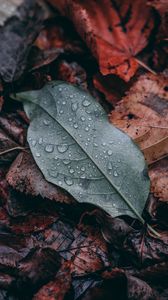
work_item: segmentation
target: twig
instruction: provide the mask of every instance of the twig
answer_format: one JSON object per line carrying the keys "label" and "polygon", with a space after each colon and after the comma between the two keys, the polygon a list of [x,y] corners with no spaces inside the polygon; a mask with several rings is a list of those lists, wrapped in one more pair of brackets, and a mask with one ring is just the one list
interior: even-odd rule
{"label": "twig", "polygon": [[0,151],[0,156],[1,156],[10,152],[17,150],[22,150],[29,149],[24,147],[18,146],[16,147],[15,147],[5,150],[1,152]]}
{"label": "twig", "polygon": [[152,73],[152,74],[156,75],[158,74],[143,62],[136,58],[135,57],[136,62],[145,69]]}

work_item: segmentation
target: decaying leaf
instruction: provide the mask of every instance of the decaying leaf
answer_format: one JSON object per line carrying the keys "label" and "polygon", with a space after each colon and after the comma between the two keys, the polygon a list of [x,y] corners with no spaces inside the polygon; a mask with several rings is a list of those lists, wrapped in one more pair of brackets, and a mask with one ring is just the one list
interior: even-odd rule
{"label": "decaying leaf", "polygon": [[[69,291],[70,293],[71,283],[71,279],[72,281],[70,269],[71,262],[64,262],[61,267],[59,271],[55,277],[54,280],[43,286],[33,298],[33,300],[46,300],[48,299],[53,300],[57,299],[58,300],[63,300],[65,299],[65,295],[68,296]],[[72,294],[71,297],[73,297]]]}
{"label": "decaying leaf", "polygon": [[19,265],[18,263],[19,276],[21,277],[21,281],[29,287],[30,283],[32,291],[35,290],[39,289],[42,285],[53,279],[59,268],[61,263],[61,259],[58,253],[52,249],[46,248],[42,249],[38,248],[34,249],[32,249],[28,254],[27,256],[20,260]]}
{"label": "decaying leaf", "polygon": [[148,164],[152,163],[163,157],[168,155],[168,78],[161,75],[156,76],[152,74],[148,74],[140,77],[138,81],[134,85],[131,89],[127,96],[122,99],[111,113],[109,117],[110,121],[116,126],[121,129],[125,132],[129,134],[140,147],[143,152]]}
{"label": "decaying leaf", "polygon": [[61,13],[69,18],[73,23],[77,31],[86,42],[93,54],[97,59],[99,64],[100,70],[103,75],[111,74],[115,74],[127,81],[134,75],[138,67],[138,63],[134,57],[147,45],[149,36],[153,27],[153,17],[150,9],[145,0],[137,0],[133,1],[129,0],[117,0],[109,1],[111,0],[99,1],[82,1],[78,0],[74,1],[69,0],[67,1],[62,1],[49,0],[49,2],[55,6]]}
{"label": "decaying leaf", "polygon": [[[158,200],[163,202],[168,203],[168,158],[165,158],[155,164],[149,169],[149,173],[151,181],[151,191],[154,195],[154,196],[158,198]],[[167,150],[168,152],[168,147]]]}
{"label": "decaying leaf", "polygon": [[64,192],[59,188],[46,181],[34,161],[30,153],[20,153],[15,160],[11,166],[8,172],[6,177],[9,184],[15,189],[22,193],[28,194],[29,195],[36,196],[40,195],[43,198],[48,198],[48,199],[60,202],[69,203],[73,203],[76,201],[75,200]]}
{"label": "decaying leaf", "polygon": [[16,95],[18,99],[23,101],[25,110],[31,121],[28,133],[28,140],[32,153],[37,164],[47,180],[65,189],[79,201],[92,203],[103,208],[113,216],[124,214],[138,217],[143,222],[141,215],[147,197],[149,192],[149,181],[146,175],[146,168],[143,156],[140,151],[127,135],[118,130],[109,123],[106,114],[101,106],[88,94],[84,91],[71,85],[65,83],[51,82],[42,89],[37,91],[24,92]]}
{"label": "decaying leaf", "polygon": [[102,277],[106,279],[98,283],[92,288],[87,291],[85,296],[84,296],[83,300],[102,300],[104,299],[109,300],[113,299],[126,300],[124,299],[133,300],[157,300],[157,298],[155,292],[147,283],[140,279],[136,277],[128,275],[123,271],[125,270],[115,268],[110,272],[104,272],[102,276]]}
{"label": "decaying leaf", "polygon": [[7,20],[9,18],[13,16],[17,16],[17,9],[22,2],[23,4],[23,0],[1,0],[0,13],[0,26],[4,25],[4,24]]}
{"label": "decaying leaf", "polygon": [[147,3],[147,4],[152,6],[158,10],[161,14],[168,12],[168,4],[167,0],[148,0]]}
{"label": "decaying leaf", "polygon": [[149,266],[154,264],[163,262],[168,259],[168,239],[166,235],[158,239],[149,235],[145,232],[141,231],[143,232],[132,232],[127,238],[124,243],[124,248],[127,252],[129,258],[134,265],[140,267],[140,268]]}
{"label": "decaying leaf", "polygon": [[100,92],[104,94],[106,100],[110,102],[111,104],[116,105],[117,102],[123,97],[125,92],[128,88],[128,83],[127,83],[123,80],[117,76],[113,75],[110,75],[104,76],[98,73],[94,75],[93,81],[95,88],[99,90]]}
{"label": "decaying leaf", "polygon": [[[0,29],[0,37],[1,43],[0,60],[1,61],[0,68],[0,74],[4,81],[9,82],[18,79],[22,75],[24,70],[26,66],[27,57],[32,43],[38,33],[42,27],[43,17],[43,10],[37,2],[38,1],[27,0],[21,1],[17,0],[7,1],[3,1],[1,8],[1,13],[4,6],[8,6],[8,9],[4,11],[9,13],[10,9],[13,10],[11,3],[13,3],[15,13],[13,18],[11,17]],[[19,4],[19,1],[22,4],[18,6],[14,4]],[[17,8],[15,12],[15,5]]]}

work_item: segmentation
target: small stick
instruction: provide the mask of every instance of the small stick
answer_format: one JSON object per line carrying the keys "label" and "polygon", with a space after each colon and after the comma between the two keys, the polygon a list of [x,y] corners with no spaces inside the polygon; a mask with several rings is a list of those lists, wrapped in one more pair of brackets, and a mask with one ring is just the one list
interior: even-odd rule
{"label": "small stick", "polygon": [[17,150],[23,150],[28,149],[20,146],[16,146],[18,147],[15,147],[5,150],[1,152],[0,151],[0,156],[1,156],[10,152]]}
{"label": "small stick", "polygon": [[150,72],[155,75],[157,75],[157,73],[144,63],[138,59],[136,58],[135,57],[136,62],[141,66]]}

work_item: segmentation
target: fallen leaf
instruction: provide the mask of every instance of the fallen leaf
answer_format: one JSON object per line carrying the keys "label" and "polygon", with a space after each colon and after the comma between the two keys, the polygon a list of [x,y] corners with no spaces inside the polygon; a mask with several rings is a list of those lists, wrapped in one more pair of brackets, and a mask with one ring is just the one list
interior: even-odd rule
{"label": "fallen leaf", "polygon": [[22,284],[24,288],[27,287],[29,293],[37,291],[42,285],[47,283],[48,282],[53,279],[59,268],[61,263],[61,259],[58,253],[52,249],[47,248],[41,249],[36,248],[30,251],[28,255],[21,260],[20,261],[18,265],[18,269],[20,278],[19,283],[21,286]]}
{"label": "fallen leaf", "polygon": [[18,16],[17,15],[17,10],[19,6],[23,3],[23,0],[1,0],[0,15],[0,26],[4,25],[4,24],[8,19],[9,18],[13,16],[14,17]]}
{"label": "fallen leaf", "polygon": [[135,276],[144,280],[147,280],[149,282],[158,282],[159,279],[162,278],[162,281],[166,281],[166,279],[168,275],[168,262],[166,261],[167,262],[163,262],[149,266],[141,270],[136,271],[134,272]]}
{"label": "fallen leaf", "polygon": [[[1,44],[0,59],[1,63],[0,68],[0,74],[4,81],[11,82],[19,78],[23,73],[25,69],[28,55],[31,45],[38,33],[42,27],[43,17],[43,10],[40,5],[32,0],[27,1],[22,1],[22,4],[18,7],[14,17],[9,19],[10,21],[5,23],[0,29],[0,36]],[[3,0],[4,5],[12,8],[11,3],[7,2]],[[9,8],[7,10],[9,13]]]}
{"label": "fallen leaf", "polygon": [[7,274],[1,273],[0,274],[0,288],[3,289],[7,290],[11,288],[12,288],[13,284],[14,284],[15,278]]}
{"label": "fallen leaf", "polygon": [[116,105],[117,102],[121,99],[125,92],[128,88],[128,84],[126,84],[126,82],[117,76],[113,75],[110,75],[104,76],[98,73],[99,74],[94,75],[93,81],[95,88],[105,95],[105,99],[111,103],[111,104]]}
{"label": "fallen leaf", "polygon": [[0,80],[0,110],[1,112],[2,108],[4,102],[3,91],[3,86]]}
{"label": "fallen leaf", "polygon": [[83,223],[85,218],[89,216],[92,220],[94,225],[96,225],[96,221],[99,225],[101,230],[102,235],[106,242],[110,243],[116,246],[121,245],[124,240],[128,234],[134,229],[130,226],[123,220],[119,218],[113,218],[101,210],[99,209],[94,209],[94,210],[90,212],[86,211],[83,213],[80,219],[80,223]]}
{"label": "fallen leaf", "polygon": [[124,248],[129,256],[133,264],[141,268],[146,267],[153,264],[162,262],[168,259],[168,240],[166,236],[161,238],[156,238],[151,236],[142,230],[141,232],[136,231],[129,234],[127,238],[124,243]]}
{"label": "fallen leaf", "polygon": [[139,150],[129,137],[108,123],[107,117],[102,107],[88,94],[84,91],[66,83],[52,82],[39,91],[24,92],[16,95],[17,99],[23,101],[25,110],[31,121],[28,133],[28,140],[32,153],[37,164],[47,180],[52,183],[64,188],[79,201],[92,203],[103,208],[114,216],[125,214],[139,218],[143,222],[141,215],[149,190],[149,181],[146,175],[146,167],[143,156]]}
{"label": "fallen leaf", "polygon": [[87,234],[84,232],[72,226],[67,222],[58,219],[54,224],[42,232],[38,232],[34,235],[37,239],[37,243],[42,242],[43,247],[47,247],[53,249],[59,253],[61,257],[67,261],[71,261],[71,271],[74,276],[79,276],[86,275],[93,272],[99,271],[110,265],[108,252],[107,245],[103,238],[102,239],[101,233],[92,235]]}
{"label": "fallen leaf", "polygon": [[146,0],[137,0],[133,1],[129,0],[120,1],[120,0],[110,2],[109,0],[96,2],[94,1],[61,1],[49,0],[49,2],[55,6],[60,12],[71,20],[75,26],[76,29],[91,50],[93,55],[95,56],[98,61],[101,73],[104,75],[111,74],[115,74],[127,81],[133,76],[138,68],[138,63],[135,57],[148,43],[148,39],[153,28],[154,20],[150,9],[146,4]]}
{"label": "fallen leaf", "polygon": [[79,64],[75,62],[69,63],[64,60],[59,62],[57,72],[57,79],[59,80],[66,81],[72,84],[75,84],[81,87],[86,90],[87,90],[87,76],[85,71]]}
{"label": "fallen leaf", "polygon": [[122,99],[111,113],[109,117],[111,123],[118,127],[131,136],[134,140],[140,147],[143,152],[148,164],[150,164],[165,156],[167,156],[168,152],[168,95],[167,87],[168,85],[168,78],[162,75],[156,76],[152,74],[147,74],[140,77],[138,81],[135,83],[126,96]]}
{"label": "fallen leaf", "polygon": [[30,251],[35,245],[33,238],[27,237],[20,237],[12,233],[8,232],[7,232],[3,229],[0,234],[0,262],[1,268],[4,272],[8,273],[12,270],[16,271],[18,262],[23,258],[27,256],[27,255]]}
{"label": "fallen leaf", "polygon": [[17,155],[20,148],[21,148],[19,144],[18,144],[14,141],[0,128],[0,162],[7,163],[12,161]]}
{"label": "fallen leaf", "polygon": [[112,299],[117,300],[126,300],[124,299],[133,300],[141,300],[139,299],[146,300],[158,300],[154,291],[147,283],[140,279],[130,275],[128,275],[121,269],[114,269],[110,272],[106,272],[106,270],[102,276],[102,277],[106,279],[98,283],[93,287],[89,289],[85,296],[81,299],[86,300],[101,300],[105,299],[110,300]]}
{"label": "fallen leaf", "polygon": [[11,166],[6,176],[6,178],[8,182],[12,187],[18,191],[27,195],[37,196],[40,195],[41,197],[60,202],[69,203],[73,203],[76,201],[75,200],[59,188],[52,184],[46,181],[42,174],[38,168],[33,158],[30,153],[20,153],[15,160]]}
{"label": "fallen leaf", "polygon": [[25,144],[26,140],[26,131],[27,127],[25,123],[22,121],[21,120],[18,114],[19,113],[11,113],[9,114],[1,113],[0,120],[0,126],[3,131],[5,131],[7,135],[11,138],[18,144],[22,146]]}
{"label": "fallen leaf", "polygon": [[157,9],[155,10],[157,10],[162,14],[167,12],[168,10],[168,4],[167,0],[148,0],[147,3],[147,4],[152,6],[153,7]]}
{"label": "fallen leaf", "polygon": [[54,19],[48,20],[48,23],[43,30],[40,31],[40,33],[34,43],[35,46],[44,51],[54,50],[54,49],[60,52],[61,53],[69,53],[78,54],[82,53],[85,49],[84,45],[75,31],[72,24],[65,18],[58,16]]}
{"label": "fallen leaf", "polygon": [[72,279],[71,278],[71,273],[70,266],[71,262],[64,262],[61,267],[56,276],[55,275],[55,279],[42,287],[38,292],[38,293],[34,295],[33,300],[46,300],[48,299],[53,300],[57,299],[58,300],[64,300],[65,298],[65,296],[70,299],[73,299],[73,295],[71,294],[70,296],[71,283]]}
{"label": "fallen leaf", "polygon": [[[154,195],[154,196],[158,198],[158,200],[163,202],[168,203],[168,158],[164,158],[166,159],[163,159],[159,162],[155,164],[149,169],[149,173],[151,181],[151,191]],[[168,151],[168,148],[167,149]]]}

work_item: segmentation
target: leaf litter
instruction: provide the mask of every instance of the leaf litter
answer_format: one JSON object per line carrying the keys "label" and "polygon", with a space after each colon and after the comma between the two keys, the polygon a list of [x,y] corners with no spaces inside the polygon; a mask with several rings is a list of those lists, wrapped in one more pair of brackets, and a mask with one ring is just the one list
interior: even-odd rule
{"label": "leaf litter", "polygon": [[[109,75],[103,75],[108,57],[109,46],[101,42],[98,46],[105,55],[100,58],[88,39],[89,33],[80,20],[75,22],[78,10],[72,12],[72,6],[68,13],[64,10],[72,1],[48,1],[52,4],[56,4],[62,14],[68,16],[71,21],[68,21],[50,6],[49,10],[44,4],[44,11],[49,13],[41,31],[41,26],[34,27],[33,38],[39,33],[38,38],[33,45],[32,34],[25,32],[30,38],[21,41],[23,48],[8,36],[5,45],[12,45],[7,59],[2,59],[5,72],[1,81],[0,96],[1,111],[0,122],[1,135],[0,144],[1,149],[7,151],[0,156],[0,261],[0,298],[16,300],[45,299],[93,299],[159,299],[164,300],[168,298],[167,274],[167,231],[168,227],[167,216],[167,156],[166,152],[167,122],[167,46],[166,5],[165,1],[146,1],[148,10],[144,1],[131,3],[127,1],[112,1],[112,8],[102,1],[84,4],[80,1],[73,1],[80,8],[85,5],[87,17],[86,24],[90,18],[91,26],[95,21],[99,35],[105,28],[105,38],[108,31],[113,39],[117,29],[112,32],[106,29],[113,22],[106,17],[116,11],[122,23],[117,28],[123,32],[125,19],[126,26],[135,19],[135,27],[124,32],[125,39],[131,34],[136,34],[138,42],[143,40],[144,44],[139,43],[139,52],[124,58],[125,66],[119,52],[117,56],[121,64],[112,68]],[[110,112],[110,120],[131,136],[143,150],[148,149],[146,156],[149,167],[151,186],[149,197],[143,212],[143,219],[160,233],[160,237],[153,236],[146,226],[141,224],[134,218],[127,216],[111,217],[91,204],[79,203],[61,188],[46,181],[31,154],[26,139],[27,129],[29,122],[20,104],[10,99],[9,94],[38,89],[51,80],[62,80],[80,86],[90,93],[105,108],[106,114]],[[3,33],[10,26],[12,32],[16,23],[18,37],[22,31],[22,22],[13,17],[1,27]],[[138,60],[158,73],[156,77],[140,67],[136,72]],[[20,49],[19,56],[26,52],[25,59],[9,64],[15,57],[16,46]],[[102,7],[102,15],[90,17],[91,7],[98,13]],[[141,31],[137,21],[145,21],[148,28]],[[136,60],[136,68],[127,62]],[[121,41],[121,34],[117,39],[119,46]],[[81,40],[76,31],[83,37],[83,43]],[[131,46],[137,41],[133,37]],[[15,79],[11,84],[3,83]],[[6,46],[0,52],[4,55]],[[36,13],[33,5],[32,15]],[[117,108],[121,106],[121,115]],[[16,152],[15,147],[21,147]],[[130,125],[126,129],[126,122]],[[133,114],[137,115],[137,121]]]}

